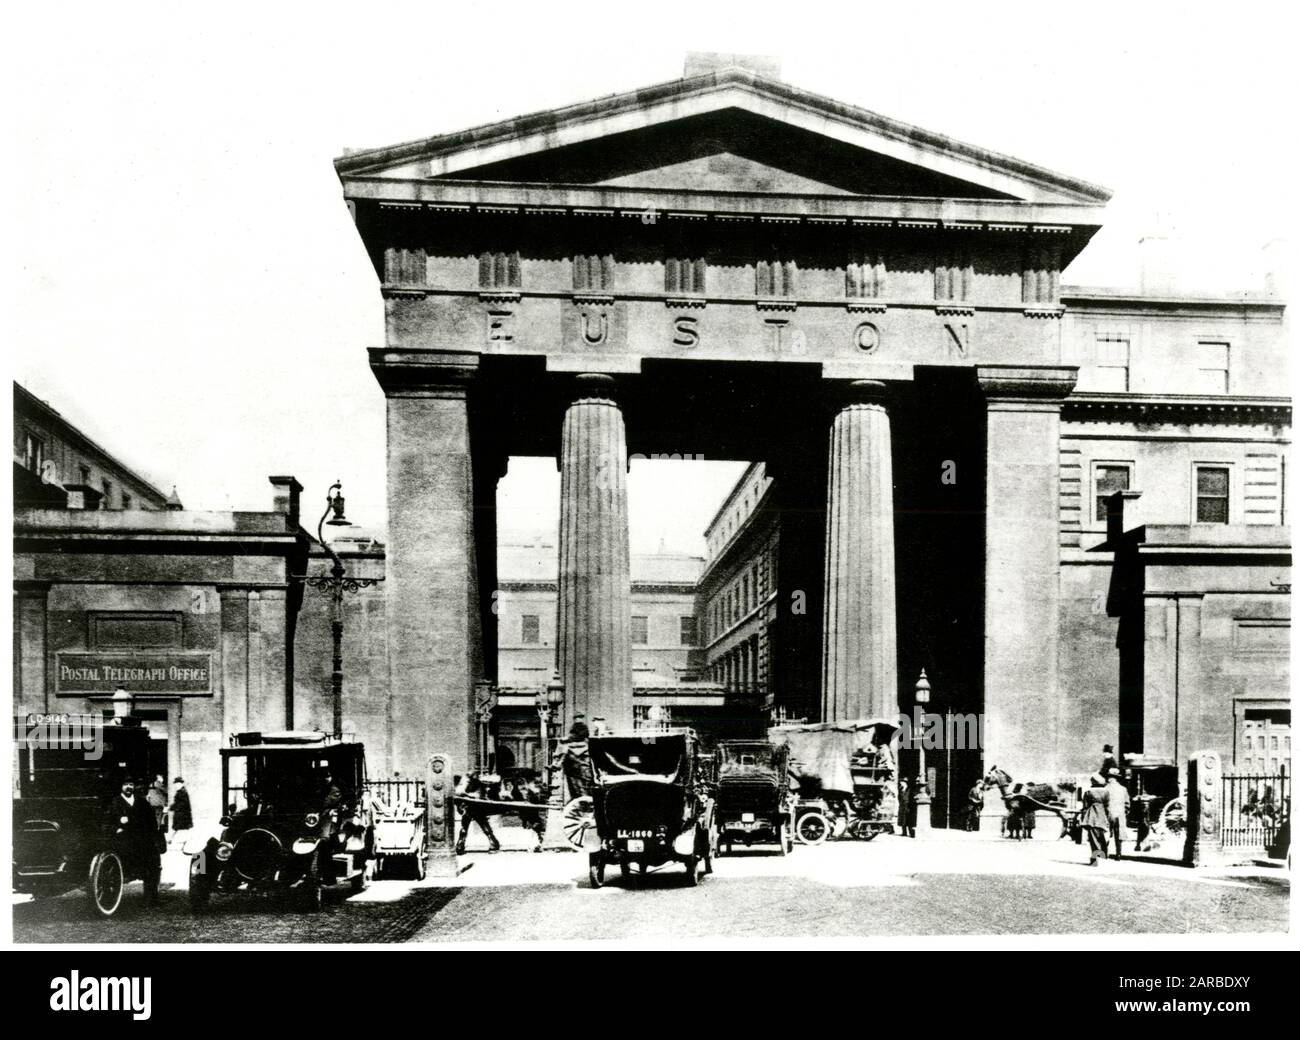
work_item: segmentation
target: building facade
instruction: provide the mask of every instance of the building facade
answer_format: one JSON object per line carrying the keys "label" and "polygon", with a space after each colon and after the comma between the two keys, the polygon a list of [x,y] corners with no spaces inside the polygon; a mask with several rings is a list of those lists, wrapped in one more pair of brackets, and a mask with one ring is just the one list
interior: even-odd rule
{"label": "building facade", "polygon": [[[1283,460],[1291,409],[1282,392],[1284,306],[1271,296],[1192,300],[1148,286],[1139,294],[1062,288],[1061,273],[1103,223],[1107,190],[796,88],[759,69],[697,67],[683,79],[612,97],[338,159],[335,166],[385,299],[387,341],[369,357],[388,404],[390,674],[396,715],[393,761],[416,769],[432,749],[477,758],[475,688],[495,657],[495,488],[509,454],[555,456],[561,471],[555,650],[567,712],[632,724],[635,681],[626,485],[627,455],[669,452],[762,463],[766,506],[778,538],[757,538],[775,564],[746,595],[746,551],[721,550],[703,581],[706,662],[771,692],[772,705],[794,717],[839,719],[910,710],[913,682],[924,666],[936,690],[932,708],[984,716],[982,760],[1026,777],[1078,771],[1109,737],[1152,753],[1229,735],[1180,663],[1199,645],[1239,648],[1231,668],[1204,665],[1254,725],[1285,679],[1275,650],[1289,613]],[[1115,542],[1097,528],[1097,498],[1126,490],[1168,513],[1138,544],[1143,607],[1115,598]],[[715,615],[739,577],[742,608]],[[767,625],[748,619],[763,596],[771,611]]]}
{"label": "building facade", "polygon": [[14,480],[15,505],[65,506],[70,493],[78,503],[87,497],[95,508],[121,510],[158,510],[182,507],[174,489],[169,497],[106,450],[48,404],[14,382],[13,404]]}
{"label": "building facade", "polygon": [[221,814],[219,750],[234,732],[295,727],[293,639],[303,587],[293,579],[305,571],[308,541],[298,525],[296,481],[273,477],[275,507],[265,512],[212,512],[181,510],[17,507],[14,514],[14,710],[19,717],[32,713],[112,714],[119,689],[129,697],[129,712],[149,726],[154,772],[169,780],[185,777],[198,818],[212,821]]}

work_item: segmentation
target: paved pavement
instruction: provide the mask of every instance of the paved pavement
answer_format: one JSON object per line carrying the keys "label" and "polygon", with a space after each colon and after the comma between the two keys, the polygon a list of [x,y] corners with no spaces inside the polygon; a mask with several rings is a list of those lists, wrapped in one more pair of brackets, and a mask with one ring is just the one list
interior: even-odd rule
{"label": "paved pavement", "polygon": [[185,857],[168,853],[161,910],[146,911],[133,884],[116,919],[92,920],[79,893],[36,903],[14,896],[14,941],[49,943],[319,942],[662,940],[725,937],[857,937],[903,935],[1019,933],[1282,933],[1288,928],[1289,875],[1265,867],[1193,872],[1175,865],[1124,861],[1088,868],[1085,850],[1066,841],[1017,842],[967,835],[927,842],[884,836],[870,843],[840,841],[813,848],[799,846],[786,858],[754,850],[715,861],[716,872],[694,889],[683,887],[680,867],[668,867],[625,882],[615,869],[600,891],[587,887],[585,856],[565,852],[529,853],[523,833],[505,829],[506,851],[491,855],[472,846],[459,878],[424,881],[377,880],[360,894],[332,893],[323,911],[312,915],[270,898],[217,897],[209,914],[191,918],[185,894]]}

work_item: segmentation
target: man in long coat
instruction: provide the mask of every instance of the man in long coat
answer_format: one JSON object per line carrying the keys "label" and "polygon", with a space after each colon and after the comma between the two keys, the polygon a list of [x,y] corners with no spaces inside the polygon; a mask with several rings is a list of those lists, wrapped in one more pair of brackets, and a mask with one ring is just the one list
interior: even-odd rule
{"label": "man in long coat", "polygon": [[1119,770],[1112,770],[1107,779],[1105,798],[1109,832],[1114,841],[1116,860],[1122,856],[1122,844],[1127,836],[1127,818],[1130,805],[1130,794],[1121,782]]}
{"label": "man in long coat", "polygon": [[119,795],[115,796],[107,812],[107,823],[109,831],[119,843],[128,873],[140,877],[143,882],[147,905],[156,906],[160,903],[158,892],[161,870],[159,842],[160,835],[154,809],[137,789],[144,789],[145,785],[123,780]]}
{"label": "man in long coat", "polygon": [[1107,834],[1109,827],[1103,778],[1098,774],[1094,774],[1090,779],[1091,786],[1083,792],[1083,810],[1079,821],[1088,839],[1090,855],[1089,865],[1097,866],[1098,860],[1107,858]]}

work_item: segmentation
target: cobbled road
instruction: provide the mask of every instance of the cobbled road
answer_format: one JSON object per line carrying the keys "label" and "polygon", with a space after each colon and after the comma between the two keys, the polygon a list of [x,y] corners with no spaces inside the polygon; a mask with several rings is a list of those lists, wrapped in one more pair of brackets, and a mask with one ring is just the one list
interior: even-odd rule
{"label": "cobbled road", "polygon": [[393,880],[371,882],[363,894],[330,893],[322,912],[305,913],[288,900],[218,896],[209,912],[194,918],[187,906],[183,856],[169,853],[161,909],[144,909],[137,884],[129,887],[122,909],[113,920],[94,920],[79,892],[34,903],[17,896],[13,907],[14,941],[21,943],[348,943],[619,940],[657,943],[677,939],[774,937],[778,938],[1017,933],[1278,933],[1288,929],[1289,875],[1268,867],[1202,872],[1169,865],[1124,861],[1089,869],[1079,848],[1066,842],[914,841],[885,837],[868,844],[849,841],[799,848],[787,858],[751,851],[717,860],[715,872],[694,889],[683,886],[681,868],[667,868],[625,881],[613,869],[604,888],[593,891],[586,882],[585,857],[573,853],[471,852],[459,877],[417,884]]}

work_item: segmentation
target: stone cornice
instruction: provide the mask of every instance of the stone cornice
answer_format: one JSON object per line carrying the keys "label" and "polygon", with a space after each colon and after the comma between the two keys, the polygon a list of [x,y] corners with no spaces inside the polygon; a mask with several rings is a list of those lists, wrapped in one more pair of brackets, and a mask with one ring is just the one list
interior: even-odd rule
{"label": "stone cornice", "polygon": [[477,374],[480,358],[478,354],[461,352],[399,350],[380,347],[368,350],[371,369],[385,394],[390,397],[423,396],[463,397]]}
{"label": "stone cornice", "polygon": [[1271,425],[1291,425],[1292,406],[1290,398],[1274,397],[1219,397],[1190,395],[1092,394],[1071,395],[1063,406],[1063,419],[1074,421],[1103,421],[1174,422],[1182,420],[1201,423],[1259,423]]}
{"label": "stone cornice", "polygon": [[638,218],[648,210],[689,214],[700,219],[749,222],[765,217],[790,218],[824,226],[828,219],[868,221],[874,226],[910,229],[925,233],[949,232],[967,234],[977,230],[1063,233],[1068,227],[1083,235],[1076,243],[1079,250],[1100,224],[1099,207],[1070,203],[1027,202],[997,199],[949,199],[903,196],[861,196],[837,194],[747,193],[690,189],[594,186],[587,184],[451,180],[432,181],[374,176],[347,177],[344,191],[349,200],[388,204],[401,203],[404,208],[502,213],[503,204],[524,215],[569,213],[600,208]]}
{"label": "stone cornice", "polygon": [[1078,370],[1076,366],[1045,366],[1037,367],[1002,365],[990,365],[975,367],[977,380],[986,398],[990,400],[1031,400],[1043,402],[1057,402],[1065,400],[1072,390],[1077,380]]}

